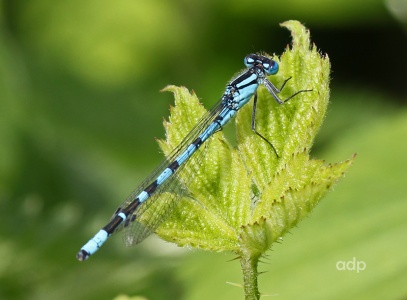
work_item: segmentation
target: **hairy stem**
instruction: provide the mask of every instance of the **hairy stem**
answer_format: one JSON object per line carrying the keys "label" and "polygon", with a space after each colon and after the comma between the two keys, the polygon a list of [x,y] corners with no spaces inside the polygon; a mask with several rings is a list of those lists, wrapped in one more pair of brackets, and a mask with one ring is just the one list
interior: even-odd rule
{"label": "hairy stem", "polygon": [[244,290],[246,300],[256,300],[260,299],[260,294],[258,288],[258,273],[257,268],[260,255],[253,256],[251,253],[245,252],[241,253],[240,260],[241,265],[243,274]]}

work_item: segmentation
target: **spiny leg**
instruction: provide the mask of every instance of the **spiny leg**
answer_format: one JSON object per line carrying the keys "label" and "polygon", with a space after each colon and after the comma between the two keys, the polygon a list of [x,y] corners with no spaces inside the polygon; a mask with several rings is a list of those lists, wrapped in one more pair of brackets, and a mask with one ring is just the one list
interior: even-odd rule
{"label": "spiny leg", "polygon": [[256,120],[255,120],[257,105],[257,91],[254,95],[253,109],[252,114],[251,126],[251,130],[257,135],[269,144],[278,158],[279,158],[279,156],[275,148],[271,142],[270,142],[262,135],[257,131],[256,130]]}
{"label": "spiny leg", "polygon": [[[283,89],[286,84],[292,77],[289,77],[284,81],[282,85],[279,89],[272,84],[269,80],[265,79],[264,80],[264,85],[265,85],[267,89],[276,101],[279,104],[283,104],[302,92],[309,92],[313,90],[302,90],[298,91],[284,100],[281,100],[278,96],[278,95]],[[251,128],[254,133],[260,137],[270,145],[276,155],[277,159],[279,156],[273,144],[257,131],[256,132],[255,123],[256,123],[255,118],[257,106],[257,91],[254,95],[254,99],[252,115]]]}
{"label": "spiny leg", "polygon": [[280,89],[279,89],[272,84],[266,77],[263,82],[263,83],[269,92],[276,101],[278,104],[282,104],[288,101],[297,95],[303,92],[308,92],[312,91],[312,89],[308,90],[302,90],[298,91],[287,98],[283,100],[278,97],[278,95],[283,89],[286,84],[292,77],[289,77],[289,78],[285,80]]}

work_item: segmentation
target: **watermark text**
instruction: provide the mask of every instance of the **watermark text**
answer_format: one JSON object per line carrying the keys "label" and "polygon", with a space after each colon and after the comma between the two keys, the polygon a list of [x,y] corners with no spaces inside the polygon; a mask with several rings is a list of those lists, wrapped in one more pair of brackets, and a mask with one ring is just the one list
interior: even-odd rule
{"label": "watermark text", "polygon": [[364,261],[358,260],[357,261],[356,257],[353,257],[352,260],[346,261],[337,261],[336,265],[336,269],[339,271],[356,271],[356,273],[358,273],[365,270],[367,265],[366,264]]}

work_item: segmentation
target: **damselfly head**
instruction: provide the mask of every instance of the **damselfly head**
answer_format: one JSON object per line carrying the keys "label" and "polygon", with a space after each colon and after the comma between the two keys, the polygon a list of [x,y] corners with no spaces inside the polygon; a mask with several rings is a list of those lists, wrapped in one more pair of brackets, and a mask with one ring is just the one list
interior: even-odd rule
{"label": "damselfly head", "polygon": [[249,68],[253,67],[256,65],[260,67],[269,75],[273,75],[277,73],[279,69],[279,66],[277,62],[267,57],[260,55],[254,54],[250,54],[246,56],[244,60],[244,64]]}

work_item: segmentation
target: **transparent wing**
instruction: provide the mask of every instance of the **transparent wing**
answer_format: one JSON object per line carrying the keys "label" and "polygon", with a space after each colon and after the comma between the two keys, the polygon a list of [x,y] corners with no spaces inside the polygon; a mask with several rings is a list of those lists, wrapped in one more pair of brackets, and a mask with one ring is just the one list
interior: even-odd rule
{"label": "transparent wing", "polygon": [[[124,241],[126,245],[134,245],[141,242],[149,235],[155,231],[158,226],[164,222],[176,204],[178,199],[183,196],[188,196],[188,187],[201,165],[200,163],[206,154],[212,136],[181,166],[175,170],[174,174],[158,187],[149,199],[139,205],[134,211],[113,233],[123,230],[124,236]],[[137,188],[117,210],[124,209],[134,201],[140,193],[148,187],[168,166],[172,162],[211,124],[215,119],[223,107],[221,100],[211,110],[204,114],[198,122],[181,142],[141,185]]]}

